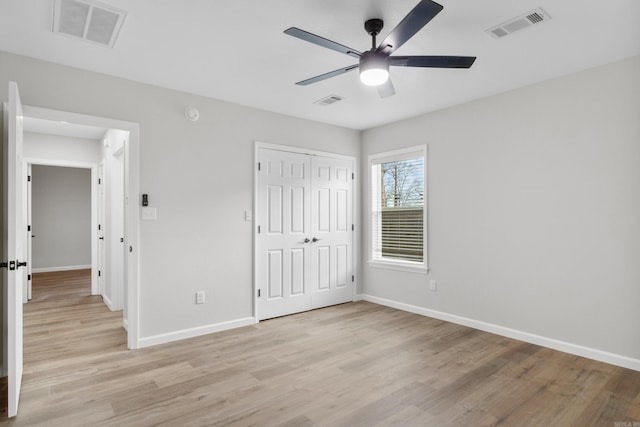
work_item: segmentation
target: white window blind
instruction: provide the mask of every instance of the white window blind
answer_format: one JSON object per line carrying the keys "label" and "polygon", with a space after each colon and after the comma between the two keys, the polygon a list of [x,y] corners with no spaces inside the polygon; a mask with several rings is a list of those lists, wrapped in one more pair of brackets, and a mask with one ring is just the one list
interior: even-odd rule
{"label": "white window blind", "polygon": [[426,147],[407,151],[382,154],[371,158],[371,223],[372,261],[379,261],[426,266],[425,239],[426,220],[425,203],[425,171]]}

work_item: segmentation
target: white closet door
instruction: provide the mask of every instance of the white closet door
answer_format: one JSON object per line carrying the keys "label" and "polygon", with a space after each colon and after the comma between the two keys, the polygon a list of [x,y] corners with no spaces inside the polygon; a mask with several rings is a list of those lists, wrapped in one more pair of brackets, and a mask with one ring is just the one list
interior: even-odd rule
{"label": "white closet door", "polygon": [[257,224],[259,228],[256,240],[257,248],[256,279],[259,292],[257,312],[260,320],[275,317],[346,302],[353,300],[352,263],[352,161],[260,148],[259,153]]}
{"label": "white closet door", "polygon": [[258,319],[266,319],[311,309],[311,290],[309,285],[310,271],[309,243],[304,240],[309,238],[310,226],[310,158],[306,155],[265,149],[261,149],[259,153],[260,168],[258,182],[258,214],[257,223],[260,228],[257,240],[259,246],[256,275],[260,294],[258,301]]}
{"label": "white closet door", "polygon": [[312,309],[347,302],[353,300],[352,261],[353,222],[352,217],[352,162],[348,160],[314,156],[311,161],[311,228],[311,267]]}

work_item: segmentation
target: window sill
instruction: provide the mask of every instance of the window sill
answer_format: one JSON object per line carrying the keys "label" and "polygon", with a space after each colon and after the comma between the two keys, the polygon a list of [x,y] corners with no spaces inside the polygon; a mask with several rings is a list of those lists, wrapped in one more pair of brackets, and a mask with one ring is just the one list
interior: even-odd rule
{"label": "window sill", "polygon": [[377,260],[368,260],[368,266],[376,268],[381,268],[409,272],[421,274],[426,274],[429,272],[429,268],[425,266],[412,264],[411,263],[393,262]]}

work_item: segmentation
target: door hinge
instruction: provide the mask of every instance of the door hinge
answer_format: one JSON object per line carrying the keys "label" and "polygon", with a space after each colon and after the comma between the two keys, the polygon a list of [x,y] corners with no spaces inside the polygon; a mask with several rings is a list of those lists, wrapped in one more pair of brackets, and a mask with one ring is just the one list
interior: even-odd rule
{"label": "door hinge", "polygon": [[261,164],[262,163],[258,162],[257,169],[259,172],[261,169]]}
{"label": "door hinge", "polygon": [[262,233],[261,232],[261,228],[259,225],[257,229],[258,234]]}
{"label": "door hinge", "polygon": [[355,227],[353,223],[352,226],[352,231],[355,231]]}
{"label": "door hinge", "polygon": [[32,279],[32,278],[31,274],[28,274],[27,279],[29,281],[33,280]]}
{"label": "door hinge", "polygon": [[31,176],[29,176],[31,175],[27,176],[27,181],[30,182],[31,182]]}
{"label": "door hinge", "polygon": [[101,230],[101,224],[98,225],[98,230]]}
{"label": "door hinge", "polygon": [[98,273],[98,277],[101,277],[101,272],[99,269]]}
{"label": "door hinge", "polygon": [[352,173],[352,180],[356,179],[355,178],[355,173]]}
{"label": "door hinge", "polygon": [[27,230],[27,231],[31,231],[31,225],[28,225]]}
{"label": "door hinge", "polygon": [[257,294],[259,298],[261,295],[261,291],[262,290],[258,289],[258,294]]}
{"label": "door hinge", "polygon": [[98,184],[101,184],[101,178],[98,179]]}
{"label": "door hinge", "polygon": [[353,274],[352,276],[352,282],[356,281],[355,280],[355,276]]}

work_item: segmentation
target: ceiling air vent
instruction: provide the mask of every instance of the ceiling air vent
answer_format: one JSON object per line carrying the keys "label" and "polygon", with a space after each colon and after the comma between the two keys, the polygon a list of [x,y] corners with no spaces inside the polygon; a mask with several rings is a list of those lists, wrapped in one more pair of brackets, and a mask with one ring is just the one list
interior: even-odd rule
{"label": "ceiling air vent", "polygon": [[487,33],[498,39],[518,31],[551,19],[549,14],[541,8],[538,8],[534,10],[517,17],[509,20],[499,25],[486,30]]}
{"label": "ceiling air vent", "polygon": [[331,95],[314,102],[314,104],[325,106],[328,106],[340,101],[344,100],[344,98],[336,95]]}
{"label": "ceiling air vent", "polygon": [[113,47],[126,15],[126,12],[114,8],[91,0],[55,0],[54,6],[53,25],[53,32],[60,33],[104,46]]}

